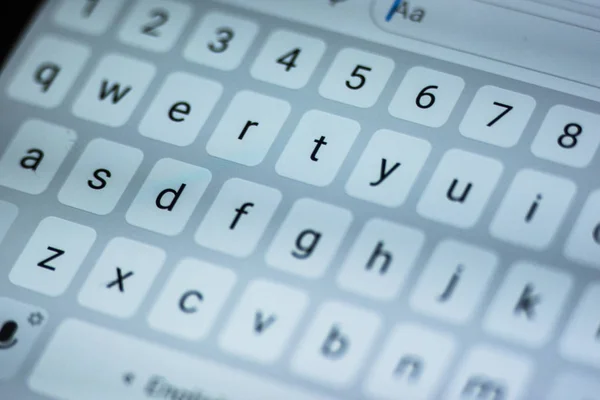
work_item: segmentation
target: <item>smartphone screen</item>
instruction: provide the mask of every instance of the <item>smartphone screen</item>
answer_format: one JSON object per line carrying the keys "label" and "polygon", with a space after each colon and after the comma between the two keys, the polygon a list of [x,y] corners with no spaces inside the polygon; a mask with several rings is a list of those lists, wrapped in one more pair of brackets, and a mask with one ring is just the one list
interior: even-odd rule
{"label": "smartphone screen", "polygon": [[596,0],[131,0],[48,0],[41,4],[6,59],[0,77],[0,399],[137,400],[376,400],[600,400],[600,187],[598,183],[600,129],[600,3]]}

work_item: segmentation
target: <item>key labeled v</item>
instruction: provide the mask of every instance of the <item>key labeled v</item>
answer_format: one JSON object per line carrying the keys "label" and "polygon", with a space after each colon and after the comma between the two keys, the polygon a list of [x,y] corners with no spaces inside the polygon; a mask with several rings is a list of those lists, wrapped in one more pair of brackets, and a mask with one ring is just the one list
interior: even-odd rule
{"label": "key labeled v", "polygon": [[267,329],[276,321],[277,317],[272,314],[265,318],[264,314],[261,310],[257,310],[255,314],[254,323],[254,330],[257,334],[261,334]]}

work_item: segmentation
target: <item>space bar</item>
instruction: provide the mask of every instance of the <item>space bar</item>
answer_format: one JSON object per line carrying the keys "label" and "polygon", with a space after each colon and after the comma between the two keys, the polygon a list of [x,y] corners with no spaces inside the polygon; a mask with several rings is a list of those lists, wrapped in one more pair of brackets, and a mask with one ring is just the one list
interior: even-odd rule
{"label": "space bar", "polygon": [[119,399],[136,400],[158,399],[221,400],[258,400],[275,399],[298,400],[326,400],[322,396],[247,373],[215,362],[186,355],[155,344],[77,320],[71,319],[61,324],[33,371],[28,383],[32,391],[55,398],[78,400],[84,399],[93,400]]}

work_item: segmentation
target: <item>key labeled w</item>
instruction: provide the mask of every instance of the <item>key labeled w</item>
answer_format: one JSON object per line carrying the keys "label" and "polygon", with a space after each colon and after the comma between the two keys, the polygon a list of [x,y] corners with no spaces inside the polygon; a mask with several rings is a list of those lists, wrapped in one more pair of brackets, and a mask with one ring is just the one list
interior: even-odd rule
{"label": "key labeled w", "polygon": [[99,99],[102,101],[110,96],[113,104],[116,104],[128,94],[132,90],[132,86],[127,86],[123,88],[120,83],[109,83],[109,81],[105,79],[102,82],[99,94]]}

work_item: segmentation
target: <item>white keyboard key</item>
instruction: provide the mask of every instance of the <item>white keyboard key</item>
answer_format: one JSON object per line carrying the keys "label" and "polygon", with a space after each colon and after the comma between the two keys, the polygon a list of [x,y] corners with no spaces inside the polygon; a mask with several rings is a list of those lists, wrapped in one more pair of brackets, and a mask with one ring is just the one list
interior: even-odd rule
{"label": "white keyboard key", "polygon": [[389,106],[389,111],[392,116],[412,122],[431,127],[442,127],[448,119],[464,88],[464,80],[460,77],[422,67],[413,67],[408,71]]}
{"label": "white keyboard key", "polygon": [[109,315],[121,318],[131,317],[137,310],[154,280],[166,258],[166,254],[162,249],[118,236],[110,241],[96,263],[79,293],[78,300],[81,305]]}
{"label": "white keyboard key", "polygon": [[600,269],[600,190],[596,190],[590,194],[575,224],[567,241],[565,249],[565,255],[572,260],[584,263],[596,268]]}
{"label": "white keyboard key", "polygon": [[19,210],[17,206],[11,203],[1,200],[0,201],[0,244],[2,242],[16,218],[17,218]]}
{"label": "white keyboard key", "polygon": [[457,149],[451,149],[444,154],[424,192],[417,206],[417,212],[423,217],[462,228],[469,228],[475,225],[488,201],[503,171],[503,165],[497,160]]}
{"label": "white keyboard key", "polygon": [[479,89],[464,117],[459,128],[462,135],[469,138],[498,146],[508,148],[517,144],[535,108],[536,102],[533,97],[512,91],[488,85]]}
{"label": "white keyboard key", "polygon": [[[308,391],[304,388],[285,385],[262,374],[253,374],[180,351],[171,350],[165,346],[74,319],[68,319],[59,326],[50,340],[28,380],[28,387],[36,393],[53,398],[97,400],[147,400],[151,397],[172,400],[246,399],[251,400],[333,400],[332,398]],[[124,378],[132,382],[133,386],[125,384]]]}
{"label": "white keyboard key", "polygon": [[78,43],[55,36],[44,36],[36,41],[18,69],[7,88],[7,92],[10,97],[18,101],[46,108],[53,108],[61,104],[63,100],[89,58],[91,53],[88,47]]}
{"label": "white keyboard key", "polygon": [[54,19],[56,23],[68,29],[87,34],[100,35],[106,32],[109,27],[113,25],[114,19],[125,3],[125,0],[62,0],[62,3],[54,15]]}
{"label": "white keyboard key", "polygon": [[495,296],[488,310],[483,323],[485,330],[491,334],[532,347],[540,347],[549,341],[557,320],[560,316],[573,282],[571,277],[562,271],[549,267],[523,262],[518,262],[512,266]]}
{"label": "white keyboard key", "polygon": [[32,119],[25,122],[21,125],[16,135],[6,149],[0,161],[0,185],[31,194],[39,194],[45,191],[63,162],[77,138],[77,134],[71,129],[39,120]]}
{"label": "white keyboard key", "polygon": [[270,35],[251,68],[251,75],[256,79],[292,89],[300,89],[307,84],[325,51],[326,46],[324,42],[317,38],[283,30],[277,30]]}
{"label": "white keyboard key", "polygon": [[257,34],[258,30],[258,25],[252,21],[235,16],[218,12],[210,12],[202,19],[192,35],[184,50],[184,57],[189,61],[228,71],[233,70],[238,67]]}
{"label": "white keyboard key", "polygon": [[353,120],[316,110],[311,110],[304,114],[282,153],[276,165],[277,174],[317,186],[326,186],[334,180],[339,170],[360,130],[360,124]]}
{"label": "white keyboard key", "polygon": [[221,348],[236,355],[261,363],[273,363],[279,358],[286,347],[292,334],[295,330],[309,302],[307,294],[296,289],[266,280],[255,280],[249,284],[230,317],[226,326],[220,335],[219,342]]}
{"label": "white keyboard key", "polygon": [[567,399],[574,400],[600,400],[600,382],[597,377],[597,375],[582,375],[570,373],[566,373],[553,380],[553,384],[546,398],[548,400],[563,400]]}
{"label": "white keyboard key", "polygon": [[278,231],[266,255],[266,261],[270,266],[308,278],[317,278],[323,274],[334,256],[352,220],[352,214],[347,210],[310,199],[304,198],[295,202]]}
{"label": "white keyboard key", "polygon": [[337,302],[327,302],[319,308],[296,350],[291,363],[293,372],[303,377],[338,388],[346,386],[353,380],[366,357],[380,328],[381,321],[378,315],[364,309],[351,306]]}
{"label": "white keyboard key", "polygon": [[251,254],[260,240],[267,226],[281,201],[281,192],[275,189],[237,178],[233,178],[225,182],[214,202],[206,214],[195,235],[196,242],[202,246],[238,257],[245,257]]}
{"label": "white keyboard key", "polygon": [[529,247],[538,250],[546,248],[550,243],[567,210],[576,191],[575,184],[569,180],[533,170],[526,169],[519,172],[511,184],[490,226],[490,233],[497,238],[521,246]]}
{"label": "white keyboard key", "polygon": [[349,291],[378,300],[391,300],[396,297],[407,275],[413,267],[425,240],[425,235],[421,231],[405,226],[378,219],[369,220],[352,246],[350,251],[345,260],[337,279],[338,286]]}
{"label": "white keyboard key", "polygon": [[372,107],[377,101],[393,71],[395,63],[392,59],[375,54],[351,48],[345,48],[338,53],[319,88],[319,93],[325,98],[363,108]]}
{"label": "white keyboard key", "polygon": [[537,157],[573,167],[586,167],[592,160],[600,144],[600,137],[597,133],[597,128],[600,124],[600,114],[596,114],[562,105],[556,105],[550,109],[532,144],[531,150]]}
{"label": "white keyboard key", "polygon": [[166,52],[172,48],[192,14],[192,9],[190,5],[181,2],[169,0],[139,0],[130,13],[119,32],[119,39],[126,44],[136,46],[148,50],[159,52]]}
{"label": "white keyboard key", "polygon": [[106,215],[113,211],[118,202],[141,163],[143,158],[143,153],[138,149],[102,139],[94,139],[89,143],[74,167],[58,194],[58,198],[61,203],[99,215]]}
{"label": "white keyboard key", "polygon": [[189,218],[203,194],[211,179],[212,175],[209,170],[172,159],[165,158],[158,161],[149,174],[126,214],[126,219],[129,224],[167,235],[173,236],[179,234],[184,228]]}
{"label": "white keyboard key", "polygon": [[575,309],[567,324],[559,345],[561,355],[565,358],[571,361],[600,369],[600,316],[598,313],[598,306],[600,303],[600,282],[594,282],[587,287]]}
{"label": "white keyboard key", "polygon": [[351,196],[388,207],[398,207],[404,203],[424,164],[431,150],[430,142],[407,135],[383,129],[374,134],[363,152],[346,185],[346,192]]}
{"label": "white keyboard key", "polygon": [[188,146],[195,140],[222,94],[223,88],[220,83],[183,72],[173,72],[165,80],[145,114],[139,126],[139,130],[142,135],[153,139],[179,146]]}
{"label": "white keyboard key", "polygon": [[286,101],[249,91],[242,91],[237,93],[225,112],[209,140],[206,148],[208,153],[214,156],[248,166],[255,166],[262,162],[290,113],[291,105]]}
{"label": "white keyboard key", "polygon": [[152,64],[118,54],[110,54],[101,58],[95,69],[74,103],[72,111],[77,117],[112,127],[118,127],[125,124],[141,99],[154,76],[156,69]]}
{"label": "white keyboard key", "polygon": [[478,346],[469,351],[458,370],[457,374],[450,384],[448,390],[443,398],[449,400],[491,399],[496,400],[519,400],[528,398],[524,396],[527,385],[533,373],[533,366],[531,361],[523,356],[511,353],[507,351],[486,346]]}
{"label": "white keyboard key", "polygon": [[377,398],[395,400],[400,398],[405,399],[431,399],[453,358],[456,345],[454,340],[450,337],[416,324],[401,324],[396,326],[387,340],[366,381],[365,388],[366,393]]}
{"label": "white keyboard key", "polygon": [[436,247],[428,261],[414,289],[410,299],[411,308],[420,313],[454,323],[463,323],[469,321],[479,306],[483,296],[487,293],[490,283],[498,264],[498,260],[495,254],[477,247],[452,240],[445,240]]}
{"label": "white keyboard key", "polygon": [[209,332],[236,282],[236,276],[231,270],[201,261],[188,258],[179,262],[159,296],[148,317],[148,322],[152,328],[188,340],[198,340],[204,338]]}
{"label": "white keyboard key", "polygon": [[94,229],[78,224],[54,217],[48,217],[41,221],[14,265],[8,277],[13,284],[36,291],[49,296],[57,296],[64,293],[88,253],[96,238],[96,233]]}

